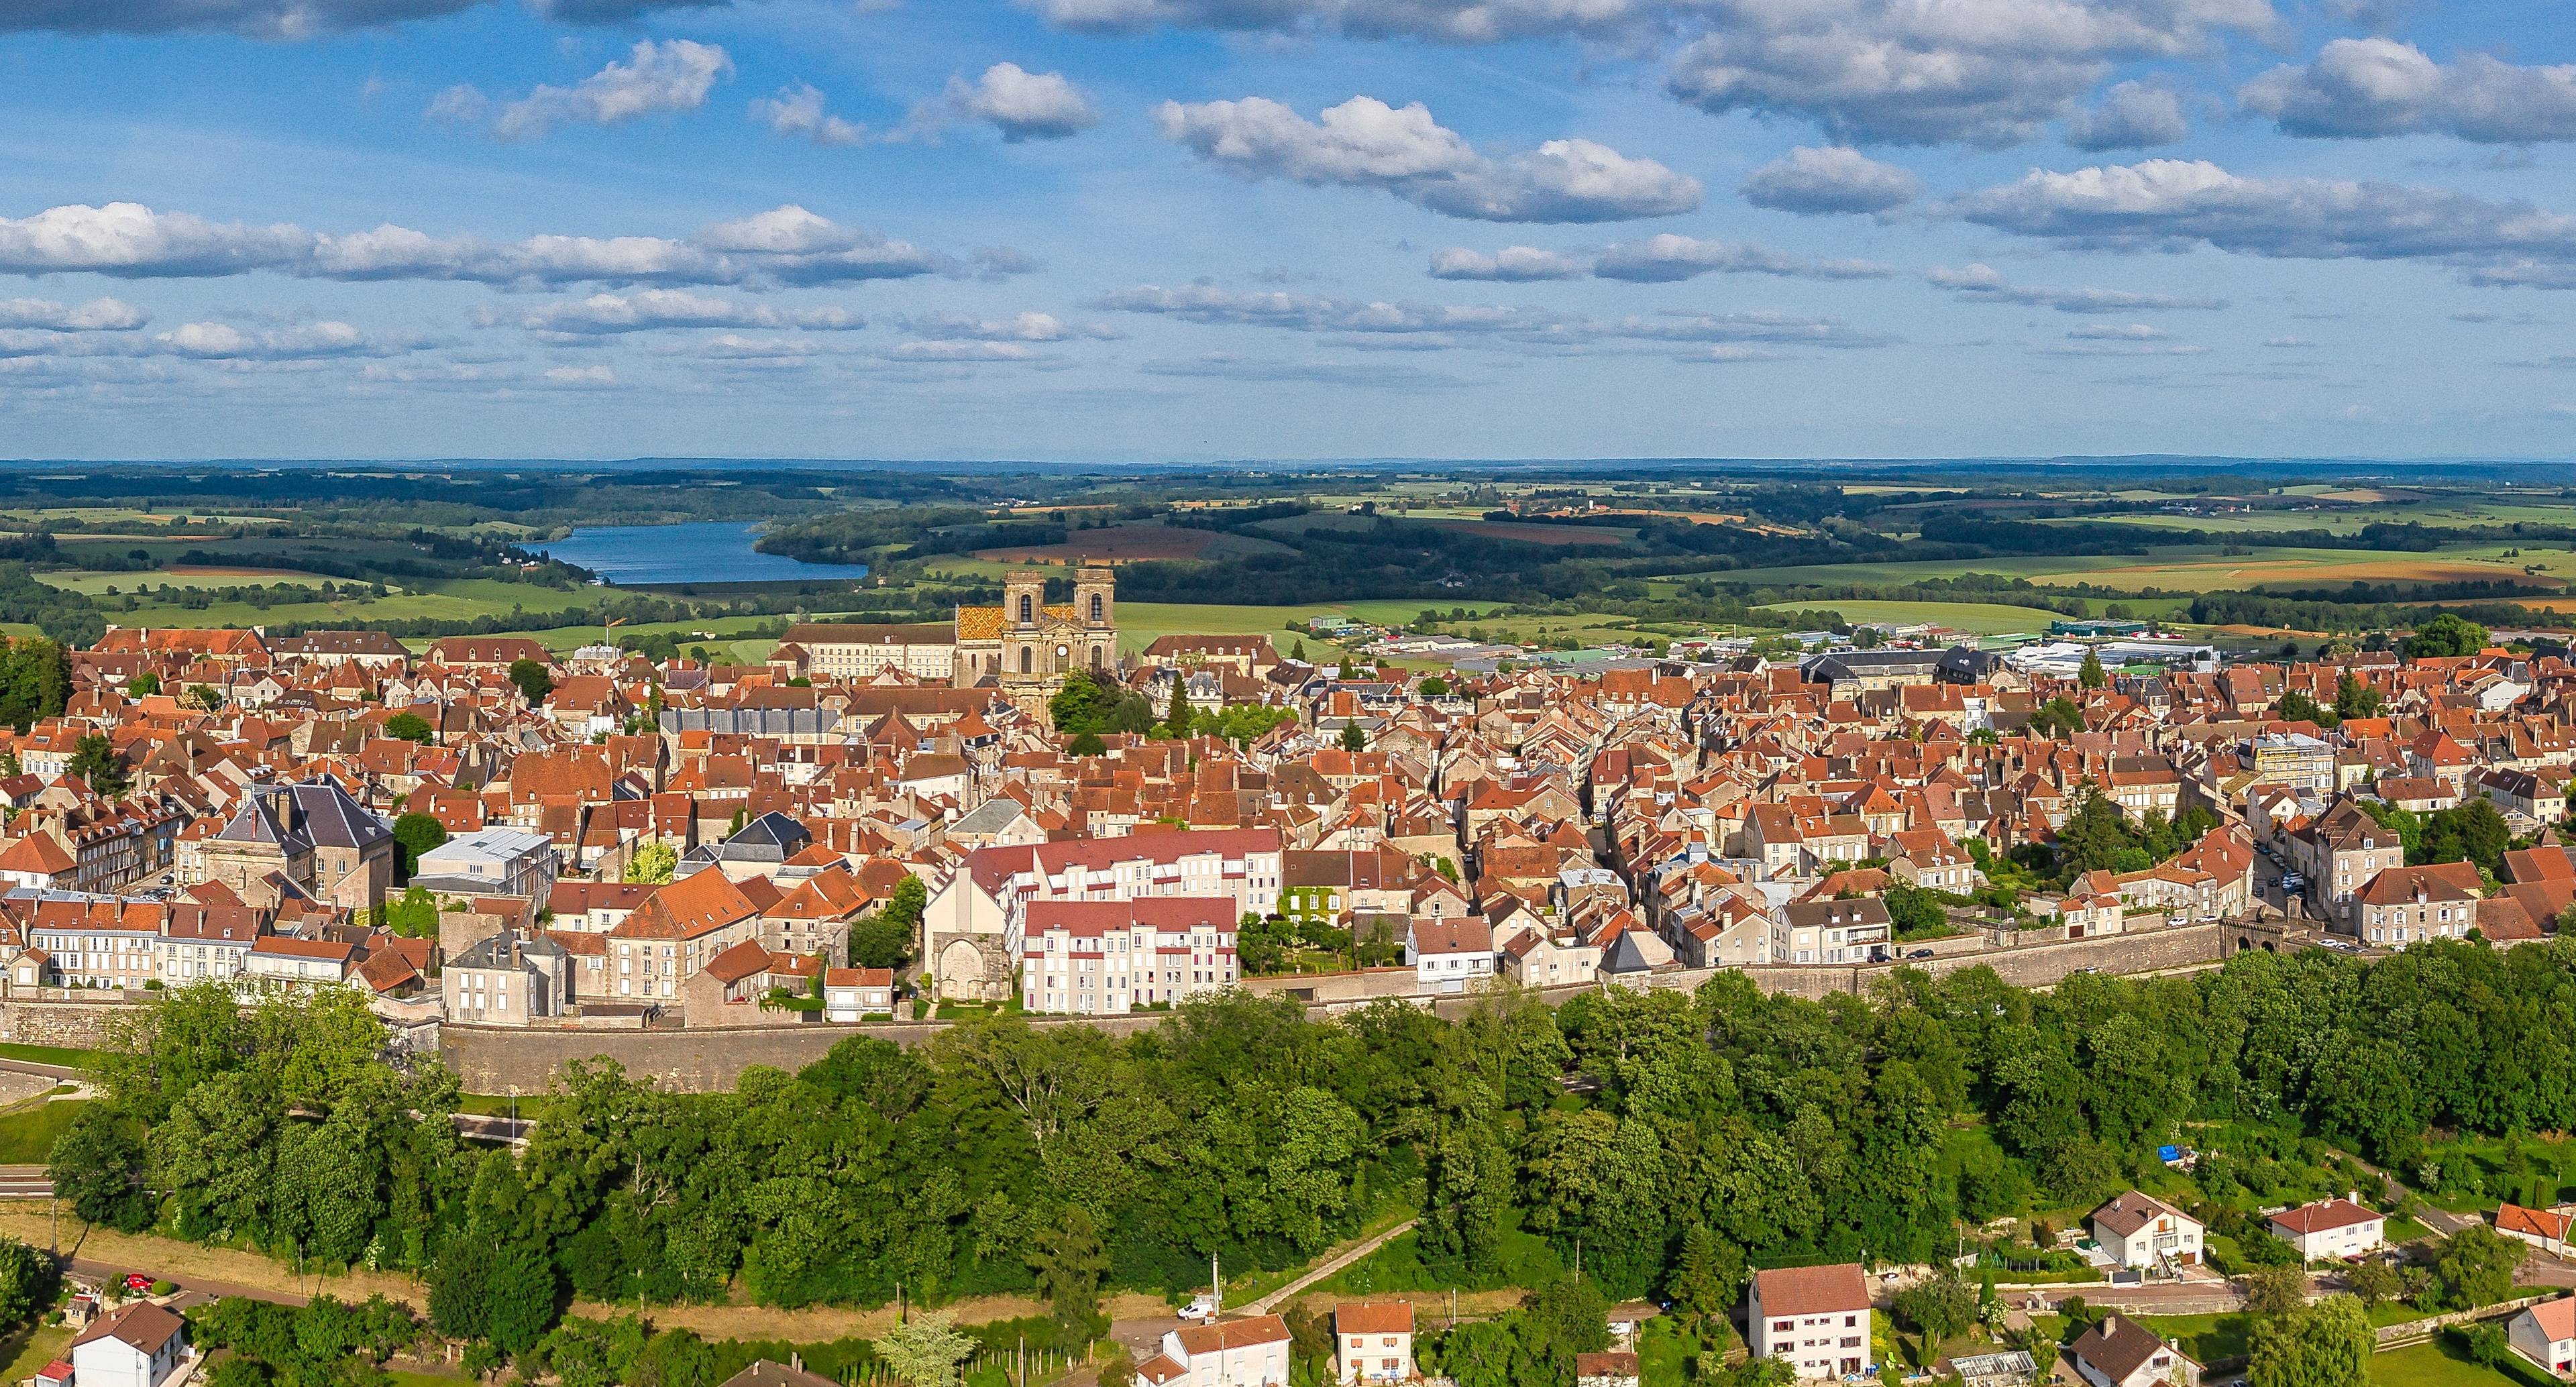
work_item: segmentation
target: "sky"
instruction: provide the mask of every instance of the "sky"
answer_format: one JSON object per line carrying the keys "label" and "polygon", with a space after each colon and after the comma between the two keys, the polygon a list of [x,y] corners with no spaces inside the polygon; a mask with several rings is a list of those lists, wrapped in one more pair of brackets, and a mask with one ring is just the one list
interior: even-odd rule
{"label": "sky", "polygon": [[0,0],[0,458],[798,457],[1179,462],[1269,458],[1930,457],[2164,453],[2373,458],[2565,458],[2576,454],[2576,27],[2533,0],[945,0]]}

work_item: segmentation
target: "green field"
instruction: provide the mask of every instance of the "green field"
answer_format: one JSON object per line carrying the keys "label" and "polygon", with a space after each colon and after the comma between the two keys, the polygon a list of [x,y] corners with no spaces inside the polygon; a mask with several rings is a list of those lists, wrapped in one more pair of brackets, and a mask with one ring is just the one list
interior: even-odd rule
{"label": "green field", "polygon": [[176,571],[167,568],[144,571],[82,570],[42,572],[35,576],[44,583],[95,597],[111,593],[133,593],[144,588],[172,587],[186,589],[285,584],[317,585],[327,581],[340,581],[323,574],[297,570],[268,568],[222,568]]}
{"label": "green field", "polygon": [[0,1043],[0,1057],[31,1063],[52,1065],[69,1068],[85,1069],[91,1067],[97,1058],[96,1052],[80,1049],[13,1043]]}
{"label": "green field", "polygon": [[[278,603],[262,608],[247,602],[217,602],[200,609],[147,597],[132,611],[119,610],[114,599],[107,599],[103,614],[110,624],[129,627],[231,628],[294,623],[309,625],[423,618],[467,620],[485,616],[506,617],[514,611],[543,614],[587,605],[600,595],[592,588],[561,589],[489,579],[433,579],[410,591],[392,591],[385,597]],[[250,585],[261,580],[238,577],[201,586]],[[158,574],[114,575],[159,583]]]}
{"label": "green field", "polygon": [[2375,1355],[2369,1365],[2372,1382],[2387,1387],[2534,1387],[2555,1382],[2549,1375],[2516,1359],[2512,1360],[2520,1372],[2506,1372],[2484,1367],[2468,1359],[2446,1336],[2438,1336],[2430,1342]]}
{"label": "green field", "polygon": [[53,1146],[83,1105],[75,1101],[38,1101],[0,1116],[0,1164],[43,1164],[50,1160]]}
{"label": "green field", "polygon": [[[1471,612],[1491,610],[1495,604],[1442,603],[1435,599],[1397,599],[1293,606],[1210,605],[1121,602],[1116,613],[1123,651],[1140,652],[1160,636],[1178,634],[1256,634],[1268,636],[1283,655],[1297,637],[1287,630],[1288,624],[1331,614],[1373,624],[1404,624],[1432,607],[1444,613],[1462,605]],[[1309,636],[1310,654],[1320,642]]]}
{"label": "green field", "polygon": [[2290,548],[2260,548],[2232,556],[2210,546],[2180,546],[2144,555],[2021,556],[1875,564],[1832,564],[1737,570],[1689,576],[1721,582],[1776,586],[1886,584],[1953,578],[1972,573],[2027,579],[2044,587],[2090,583],[2122,590],[2156,589],[2187,593],[2247,589],[2263,585],[2338,586],[2351,582],[2439,582],[2515,580],[2526,564],[2542,566],[2552,577],[2576,576],[2576,555],[2525,547],[2520,558],[2503,558],[2505,546],[2482,545],[2424,553],[2393,551]]}

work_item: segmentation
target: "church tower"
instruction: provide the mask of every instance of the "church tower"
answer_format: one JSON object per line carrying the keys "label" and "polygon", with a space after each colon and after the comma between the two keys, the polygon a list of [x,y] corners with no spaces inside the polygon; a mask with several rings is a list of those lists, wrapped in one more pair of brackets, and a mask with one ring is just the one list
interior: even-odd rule
{"label": "church tower", "polygon": [[1079,570],[1075,590],[1074,613],[1085,655],[1084,662],[1091,671],[1106,673],[1116,670],[1118,659],[1117,636],[1115,619],[1114,570],[1106,565],[1086,565]]}

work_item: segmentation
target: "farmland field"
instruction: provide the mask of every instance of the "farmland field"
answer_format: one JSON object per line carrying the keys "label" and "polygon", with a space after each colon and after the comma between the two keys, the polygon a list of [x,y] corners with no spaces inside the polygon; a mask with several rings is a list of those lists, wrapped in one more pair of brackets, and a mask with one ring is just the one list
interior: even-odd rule
{"label": "farmland field", "polygon": [[976,558],[1004,564],[1102,562],[1113,563],[1158,560],[1221,559],[1263,552],[1287,552],[1285,547],[1252,537],[1150,523],[1132,523],[1072,532],[1062,544],[1002,547],[976,551]]}
{"label": "farmland field", "polygon": [[[201,609],[146,596],[133,611],[120,610],[110,598],[106,615],[112,623],[125,626],[197,628],[232,627],[295,623],[309,624],[435,618],[506,617],[515,609],[525,613],[555,612],[584,605],[597,597],[595,588],[563,589],[477,578],[430,580],[417,591],[396,591],[383,598],[354,597],[320,601],[274,603],[264,608],[240,601],[214,603]],[[253,583],[253,579],[234,579],[225,585]]]}
{"label": "farmland field", "polygon": [[93,596],[105,595],[111,589],[124,594],[146,587],[213,588],[281,584],[317,585],[326,581],[341,581],[319,573],[288,569],[176,565],[148,571],[112,571],[78,570],[46,572],[37,575],[41,582]]}
{"label": "farmland field", "polygon": [[2018,556],[1874,564],[1839,564],[1734,570],[1688,576],[1725,583],[1768,585],[1900,584],[1976,573],[2026,579],[2043,586],[2091,583],[2122,589],[2156,588],[2183,592],[2239,590],[2261,586],[2339,586],[2357,580],[2376,582],[2524,581],[2523,565],[2538,564],[2552,572],[2533,581],[2540,586],[2556,586],[2559,572],[2576,578],[2576,555],[2526,550],[2523,558],[2504,558],[2501,545],[2423,553],[2369,550],[2273,548],[2228,556],[2204,545],[2161,550],[2152,556],[2118,555]]}

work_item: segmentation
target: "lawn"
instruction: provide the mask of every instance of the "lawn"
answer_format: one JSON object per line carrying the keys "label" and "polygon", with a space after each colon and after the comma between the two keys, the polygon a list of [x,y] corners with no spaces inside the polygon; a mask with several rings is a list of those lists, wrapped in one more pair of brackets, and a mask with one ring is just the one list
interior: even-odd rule
{"label": "lawn", "polygon": [[2138,1321],[2171,1341],[2196,1360],[2204,1364],[2241,1357],[2248,1351],[2252,1317],[2245,1312],[2220,1315],[2140,1316]]}
{"label": "lawn", "polygon": [[2506,1372],[2481,1366],[2468,1358],[2445,1334],[2426,1343],[2375,1355],[2370,1362],[2371,1381],[2391,1387],[2532,1387],[2555,1382],[2552,1378],[2518,1359],[2511,1360],[2519,1372]]}
{"label": "lawn", "polygon": [[82,1107],[81,1101],[37,1101],[23,1108],[0,1115],[0,1165],[40,1165],[48,1162],[55,1143]]}
{"label": "lawn", "polygon": [[31,1378],[39,1370],[67,1354],[74,1332],[69,1326],[30,1324],[0,1338],[0,1353],[11,1354],[8,1366],[0,1371],[0,1381],[14,1384]]}
{"label": "lawn", "polygon": [[86,1069],[95,1065],[97,1057],[95,1052],[87,1050],[14,1043],[0,1043],[0,1058],[64,1067]]}

